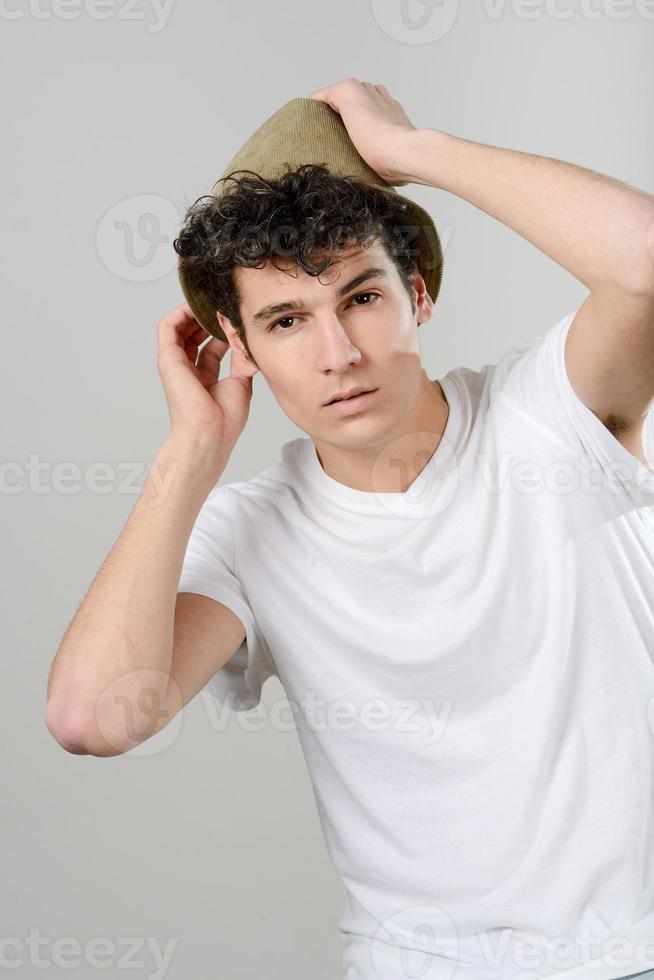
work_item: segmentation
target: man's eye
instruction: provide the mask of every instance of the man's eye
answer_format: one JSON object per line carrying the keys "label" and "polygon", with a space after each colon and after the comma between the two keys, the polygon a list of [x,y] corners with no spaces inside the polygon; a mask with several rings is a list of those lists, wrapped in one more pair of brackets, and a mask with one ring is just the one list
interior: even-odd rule
{"label": "man's eye", "polygon": [[277,326],[285,321],[293,320],[297,318],[292,316],[288,316],[283,318],[282,318],[271,325],[268,329],[268,331],[272,331]]}
{"label": "man's eye", "polygon": [[[268,332],[272,331],[277,327],[287,321],[292,321],[298,318],[294,316],[286,316],[276,321],[268,327]],[[354,295],[350,301],[351,302],[362,297],[371,297],[373,300],[379,298],[379,294],[371,292],[365,292]],[[366,303],[362,305],[370,305],[370,303]],[[282,328],[281,332],[285,332]]]}
{"label": "man's eye", "polygon": [[[357,299],[364,296],[376,298],[378,298],[379,294],[370,292],[366,292],[368,293],[361,293],[356,295],[353,299]],[[363,305],[371,305],[367,303]]]}

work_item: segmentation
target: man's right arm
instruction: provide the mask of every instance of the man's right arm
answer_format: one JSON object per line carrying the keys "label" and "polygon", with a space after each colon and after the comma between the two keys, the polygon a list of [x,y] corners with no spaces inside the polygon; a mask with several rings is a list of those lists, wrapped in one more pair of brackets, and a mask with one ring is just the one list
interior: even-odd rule
{"label": "man's right arm", "polygon": [[133,510],[64,635],[49,672],[45,723],[56,740],[71,753],[104,756],[119,755],[157,733],[187,703],[240,646],[246,634],[239,618],[225,606],[205,596],[177,592],[185,553],[193,526],[203,504],[225,468],[228,458],[216,458],[215,444],[176,439],[171,436],[162,445]]}

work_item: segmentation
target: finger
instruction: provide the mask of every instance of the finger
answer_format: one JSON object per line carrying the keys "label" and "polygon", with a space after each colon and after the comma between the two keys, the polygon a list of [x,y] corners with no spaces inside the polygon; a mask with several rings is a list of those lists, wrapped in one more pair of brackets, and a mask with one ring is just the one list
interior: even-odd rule
{"label": "finger", "polygon": [[190,307],[185,302],[177,306],[160,320],[158,324],[158,338],[161,346],[180,345],[180,338],[182,338],[182,347],[184,338],[201,329]]}
{"label": "finger", "polygon": [[192,310],[188,303],[184,302],[179,304],[163,317],[161,321],[176,328],[182,327],[193,324],[199,325]]}
{"label": "finger", "polygon": [[336,103],[331,94],[328,94],[328,89],[323,89],[312,94],[308,97],[314,100],[323,102],[331,108],[337,111]]}
{"label": "finger", "polygon": [[358,79],[352,78],[347,78],[339,82],[322,88],[313,92],[309,97],[324,102],[333,109],[338,112],[343,99],[346,95],[349,88],[354,85],[359,85],[363,84]]}
{"label": "finger", "polygon": [[223,357],[230,345],[227,341],[223,341],[217,338],[214,338],[203,346],[200,352],[200,356],[210,361],[219,360]]}

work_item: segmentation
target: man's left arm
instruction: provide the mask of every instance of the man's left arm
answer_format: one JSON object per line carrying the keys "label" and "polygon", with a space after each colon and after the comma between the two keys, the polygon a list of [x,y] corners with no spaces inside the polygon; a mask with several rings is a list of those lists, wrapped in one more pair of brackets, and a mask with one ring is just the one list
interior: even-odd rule
{"label": "man's left arm", "polygon": [[654,397],[654,197],[615,179],[578,166],[542,156],[481,144],[432,129],[417,129],[405,135],[400,171],[412,181],[450,191],[506,224],[572,274],[590,290],[590,295],[582,302],[569,329],[565,350],[566,370],[576,394],[636,457],[645,463],[641,443],[643,418]]}

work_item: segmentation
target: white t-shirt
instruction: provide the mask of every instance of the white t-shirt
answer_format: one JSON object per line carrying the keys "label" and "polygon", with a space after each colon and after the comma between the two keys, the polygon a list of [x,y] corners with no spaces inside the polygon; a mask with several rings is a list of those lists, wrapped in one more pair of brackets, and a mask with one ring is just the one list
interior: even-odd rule
{"label": "white t-shirt", "polygon": [[650,469],[624,448],[574,393],[565,370],[563,349],[573,311],[535,340],[509,350],[496,365],[452,369],[440,380],[450,407],[445,432],[435,452],[406,493],[373,493],[350,488],[326,475],[308,436],[284,444],[280,461],[247,480],[213,488],[190,536],[178,590],[211,596],[237,613],[246,631],[244,644],[207,686],[218,699],[241,711],[258,704],[264,679],[276,673],[288,697],[312,782],[328,853],[346,888],[347,901],[339,922],[345,980],[588,978],[606,980],[654,967],[654,418],[647,416],[643,444]]}

